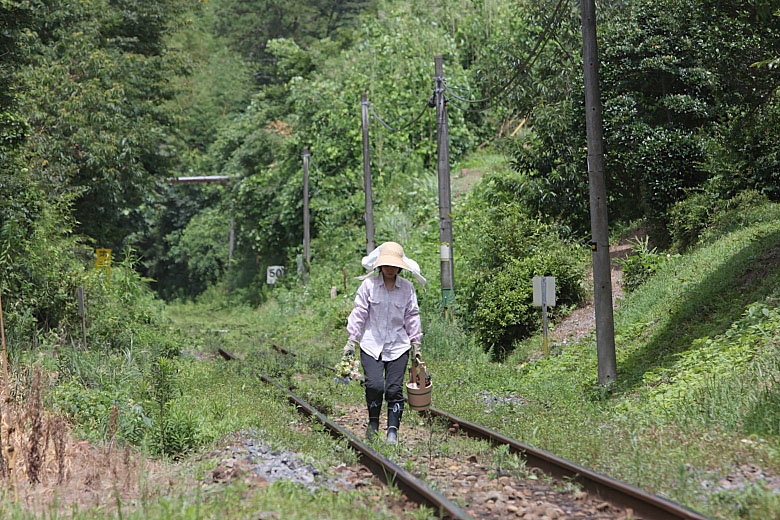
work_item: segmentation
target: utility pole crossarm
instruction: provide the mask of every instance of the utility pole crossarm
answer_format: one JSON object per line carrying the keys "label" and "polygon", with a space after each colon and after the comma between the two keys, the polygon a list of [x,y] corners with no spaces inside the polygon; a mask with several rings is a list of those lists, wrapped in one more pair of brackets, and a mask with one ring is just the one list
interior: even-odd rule
{"label": "utility pole crossarm", "polygon": [[171,177],[166,179],[167,182],[172,183],[205,183],[220,182],[225,183],[230,180],[236,178],[236,176],[189,176],[187,177]]}

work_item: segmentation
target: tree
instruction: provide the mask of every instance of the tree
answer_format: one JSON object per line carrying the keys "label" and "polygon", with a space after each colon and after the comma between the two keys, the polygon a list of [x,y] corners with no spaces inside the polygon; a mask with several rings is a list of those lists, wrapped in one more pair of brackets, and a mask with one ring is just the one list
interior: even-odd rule
{"label": "tree", "polygon": [[70,0],[51,0],[38,34],[33,60],[22,76],[28,90],[23,107],[32,130],[28,154],[33,174],[44,182],[51,195],[75,194],[74,212],[78,231],[95,239],[101,245],[118,249],[128,234],[142,226],[144,217],[137,210],[154,181],[164,176],[174,153],[165,147],[166,126],[171,122],[161,103],[172,94],[166,86],[176,61],[164,53],[163,39],[183,0],[148,3],[103,1],[87,3]]}
{"label": "tree", "polygon": [[[772,110],[778,72],[757,69],[750,65],[780,45],[778,19],[767,15],[766,2],[739,4],[722,1],[665,0],[640,2],[608,13],[601,21],[600,40],[602,91],[610,215],[611,219],[649,218],[664,227],[669,206],[725,170],[745,169],[747,178],[759,163],[746,145],[773,126],[769,117],[754,117]],[[514,147],[517,168],[529,172],[531,179],[526,187],[525,200],[541,209],[548,207],[584,233],[587,228],[587,191],[582,180],[586,168],[581,91],[575,90],[556,105],[545,103],[541,110],[535,109],[532,121],[534,131]],[[777,148],[756,143],[764,157],[776,156]],[[733,190],[755,184],[756,180],[729,182]],[[710,167],[714,164],[729,165],[717,172]]]}
{"label": "tree", "polygon": [[20,2],[2,1],[0,5],[0,60],[0,175],[10,175],[16,166],[14,160],[19,146],[26,137],[27,129],[23,119],[18,112],[17,105],[18,90],[16,84],[18,68],[23,61],[26,50],[22,36],[23,30],[31,24],[32,18],[32,11]]}
{"label": "tree", "polygon": [[230,39],[233,45],[243,56],[257,67],[256,79],[261,84],[275,83],[279,81],[275,73],[275,56],[267,50],[268,41],[280,38],[287,38],[304,47],[322,38],[332,38],[339,29],[350,26],[359,12],[371,5],[374,1],[336,0],[318,0],[314,1],[292,0],[224,0],[218,10],[216,30],[217,34]]}

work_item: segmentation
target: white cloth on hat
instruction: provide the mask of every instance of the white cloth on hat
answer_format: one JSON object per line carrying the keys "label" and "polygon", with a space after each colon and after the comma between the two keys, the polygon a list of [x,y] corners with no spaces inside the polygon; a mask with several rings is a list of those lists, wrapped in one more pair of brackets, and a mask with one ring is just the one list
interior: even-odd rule
{"label": "white cloth on hat", "polygon": [[[373,271],[361,276],[355,278],[363,281],[364,280],[376,274],[374,271],[374,266],[380,255],[381,245],[373,250],[369,255],[364,256],[361,263],[366,270]],[[403,257],[403,261],[410,267],[410,271],[414,277],[421,285],[424,289],[427,281],[421,274],[419,264],[407,257],[404,252]]]}

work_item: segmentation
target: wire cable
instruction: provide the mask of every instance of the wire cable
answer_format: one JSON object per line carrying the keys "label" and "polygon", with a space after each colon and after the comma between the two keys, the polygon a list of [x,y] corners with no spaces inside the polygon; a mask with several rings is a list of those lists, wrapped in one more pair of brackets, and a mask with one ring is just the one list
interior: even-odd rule
{"label": "wire cable", "polygon": [[385,127],[391,131],[398,132],[410,126],[420,119],[425,112],[428,108],[427,100],[425,105],[423,108],[414,118],[398,128],[394,128],[387,123],[378,115],[369,101],[361,102],[361,106],[365,103],[368,107],[371,113],[377,121],[378,121]]}
{"label": "wire cable", "polygon": [[[454,102],[450,103],[451,98],[446,98],[447,105],[467,113],[478,113],[485,112],[491,110],[497,106],[498,102],[496,101],[487,106],[479,108],[465,108],[461,106]],[[537,54],[528,66],[531,67],[534,65],[539,55]],[[463,99],[461,98],[455,97],[455,99]],[[491,97],[495,98],[495,96],[491,96]]]}
{"label": "wire cable", "polygon": [[[477,104],[484,103],[493,99],[503,92],[517,80],[520,76],[529,66],[533,66],[538,56],[537,52],[545,46],[551,35],[551,31],[558,18],[561,8],[563,4],[563,0],[559,0],[546,26],[544,31],[534,47],[526,58],[525,62],[518,69],[514,76],[507,82],[495,93],[484,98],[476,100],[468,99],[460,96],[451,90],[457,87],[449,87],[443,77],[441,79],[443,87],[453,99],[472,104]],[[481,110],[470,110],[457,107],[465,111],[483,111]]]}

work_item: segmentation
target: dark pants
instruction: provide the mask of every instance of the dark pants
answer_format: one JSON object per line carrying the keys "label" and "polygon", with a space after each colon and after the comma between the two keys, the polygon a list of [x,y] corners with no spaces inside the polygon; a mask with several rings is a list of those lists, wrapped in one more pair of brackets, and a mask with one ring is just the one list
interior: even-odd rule
{"label": "dark pants", "polygon": [[403,394],[403,380],[409,356],[409,350],[393,361],[382,361],[380,354],[380,359],[376,360],[361,350],[360,357],[365,376],[365,391],[369,414],[369,418],[378,418],[381,410],[383,395],[388,403],[388,407],[402,410],[404,401]]}

